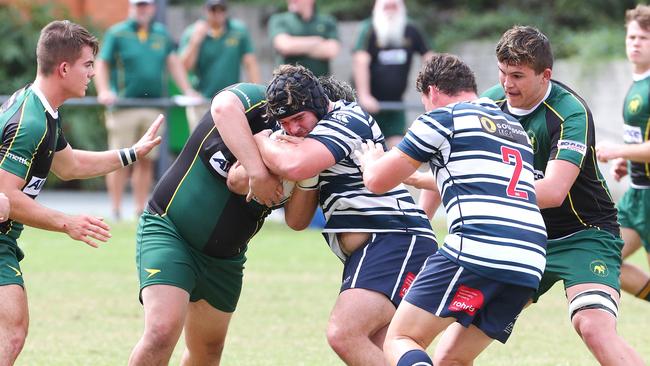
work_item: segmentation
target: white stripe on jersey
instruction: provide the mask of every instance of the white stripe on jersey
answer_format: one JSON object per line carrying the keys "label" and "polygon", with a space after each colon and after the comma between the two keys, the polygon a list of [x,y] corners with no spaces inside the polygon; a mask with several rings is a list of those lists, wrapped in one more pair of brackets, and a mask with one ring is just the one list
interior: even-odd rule
{"label": "white stripe on jersey", "polygon": [[[497,136],[492,135],[477,131],[476,132],[470,131],[466,131],[468,132],[463,132],[457,133],[457,137],[477,137],[486,138],[494,141],[498,143],[507,145],[512,146],[516,146],[518,149],[527,151],[532,154],[533,152],[532,148],[525,145],[514,143],[511,141],[506,140]],[[479,151],[481,150],[476,150]]]}
{"label": "white stripe on jersey", "polygon": [[[534,225],[539,228],[545,228],[544,222],[537,210],[526,209],[504,204],[500,204],[491,200],[489,201],[475,201],[464,203],[462,199],[468,196],[464,196],[461,200],[461,204],[452,205],[447,207],[447,224],[455,222],[460,219],[467,225],[474,220],[479,220],[483,224],[490,222],[497,224],[508,226],[517,225],[509,221],[497,221],[494,215],[499,212],[507,212],[509,219],[519,222],[523,228],[527,228],[532,231],[545,233],[546,231],[526,226],[529,225]],[[484,219],[486,217],[495,218],[495,220]],[[473,219],[478,216],[482,217],[479,219]]]}
{"label": "white stripe on jersey", "polygon": [[535,277],[538,281],[541,280],[541,274],[536,271],[527,268],[514,265],[507,265],[488,262],[468,257],[463,254],[464,250],[460,255],[460,256],[447,248],[443,246],[440,250],[444,251],[453,257],[457,258],[461,261],[469,263],[476,265],[490,268],[499,270],[503,270],[521,273],[527,275]]}
{"label": "white stripe on jersey", "polygon": [[[500,245],[487,242],[474,240],[466,236],[461,237],[454,234],[449,234],[445,239],[445,244],[460,253],[462,244],[462,255],[466,255],[481,258],[490,261],[503,261],[515,263],[521,263],[523,258],[527,264],[538,269],[541,274],[545,267],[545,255],[536,250],[532,251],[528,249],[509,245],[511,243],[504,243]],[[534,243],[528,243],[532,246]]]}
{"label": "white stripe on jersey", "polygon": [[[487,163],[492,162],[499,165],[500,168],[493,172],[498,172],[503,169],[502,155],[489,152],[485,151],[479,151],[473,150],[475,151],[452,152],[450,156],[454,158],[467,157],[474,157],[483,164],[484,162]],[[470,159],[464,159],[458,161],[454,163],[454,168],[457,164],[459,168],[456,170],[463,171],[472,171],[473,169],[466,170],[466,169],[474,166],[477,162]],[[522,170],[522,174],[525,170],[532,172],[534,170],[533,165],[527,162],[522,162],[522,167],[527,168]],[[482,159],[482,157],[489,157],[497,160],[490,160]],[[503,173],[500,175],[507,176],[507,174]],[[510,177],[512,176],[510,172]],[[486,169],[484,170],[491,171]]]}
{"label": "white stripe on jersey", "polygon": [[450,231],[455,230],[458,226],[467,225],[499,225],[519,229],[520,232],[530,231],[539,234],[546,236],[546,229],[541,229],[533,228],[524,224],[518,224],[505,221],[501,220],[497,217],[492,216],[495,218],[491,220],[485,219],[465,219],[461,222],[449,228]]}

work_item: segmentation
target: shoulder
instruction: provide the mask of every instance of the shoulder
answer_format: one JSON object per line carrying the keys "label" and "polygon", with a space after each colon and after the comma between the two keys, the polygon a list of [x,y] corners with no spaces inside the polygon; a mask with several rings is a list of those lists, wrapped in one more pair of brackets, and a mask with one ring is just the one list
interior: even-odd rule
{"label": "shoulder", "polygon": [[243,104],[245,109],[247,110],[265,101],[265,86],[260,84],[246,83],[240,83],[229,86],[223,90],[225,91],[229,91],[237,96]]}
{"label": "shoulder", "polygon": [[589,114],[588,106],[584,100],[575,92],[565,85],[556,81],[552,81],[552,87],[551,92],[546,102],[548,108],[550,108],[563,119],[576,115],[584,115]]}
{"label": "shoulder", "polygon": [[492,87],[488,89],[481,94],[481,97],[485,97],[491,99],[497,103],[505,101],[505,93],[502,86],[499,84],[497,84]]}
{"label": "shoulder", "polygon": [[23,102],[23,109],[21,115],[19,129],[24,133],[31,138],[40,138],[46,132],[47,126],[47,118],[45,112],[45,108],[38,97],[33,92],[28,91]]}
{"label": "shoulder", "polygon": [[336,19],[332,16],[328,14],[318,13],[316,13],[315,18],[315,19],[318,23],[323,24],[329,26],[335,26],[338,24],[337,23]]}
{"label": "shoulder", "polygon": [[132,32],[132,24],[131,22],[127,20],[128,21],[123,21],[115,24],[108,28],[106,32],[105,31],[105,36],[112,36],[125,32]]}
{"label": "shoulder", "polygon": [[228,25],[231,31],[243,32],[247,32],[249,30],[248,29],[245,23],[237,19],[232,18],[228,20]]}

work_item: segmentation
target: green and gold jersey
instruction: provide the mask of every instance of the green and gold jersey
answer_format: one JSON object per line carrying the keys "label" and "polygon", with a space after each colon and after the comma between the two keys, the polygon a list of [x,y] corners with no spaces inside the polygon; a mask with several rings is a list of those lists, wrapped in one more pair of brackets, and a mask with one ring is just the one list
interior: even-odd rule
{"label": "green and gold jersey", "polygon": [[[624,142],[627,144],[637,144],[647,142],[650,138],[650,75],[646,74],[636,78],[634,82],[629,89],[625,98],[623,111],[624,125]],[[646,188],[650,187],[650,163],[646,162],[633,162],[629,161],[628,164],[631,181],[631,186],[637,188]]]}
{"label": "green and gold jersey", "polygon": [[525,114],[515,114],[507,104],[503,88],[499,84],[482,94],[496,101],[503,111],[516,117],[528,133],[534,152],[534,170],[536,179],[543,179],[549,161],[557,159],[568,161],[579,167],[580,172],[563,203],[560,207],[544,209],[541,211],[545,221],[549,239],[561,238],[587,228],[598,228],[619,235],[619,228],[616,217],[617,213],[605,181],[597,165],[595,155],[595,129],[591,112],[582,98],[566,86],[552,79],[547,97],[534,109]]}
{"label": "green and gold jersey", "polygon": [[[178,157],[161,179],[155,188],[148,206],[150,212],[167,216],[176,228],[178,233],[189,245],[210,256],[224,258],[233,256],[241,252],[250,240],[259,230],[271,209],[253,202],[246,202],[245,196],[238,195],[230,191],[226,184],[228,172],[236,159],[221,137],[208,111],[201,120]],[[275,126],[265,116],[265,87],[261,85],[242,83],[223,89],[237,95],[244,106],[247,120],[253,134]]]}
{"label": "green and gold jersey", "polygon": [[[14,93],[0,108],[0,168],[19,177],[25,181],[22,191],[31,198],[36,198],[43,186],[50,170],[54,154],[63,149],[68,145],[61,130],[59,114],[49,104],[41,92],[31,84]],[[12,220],[0,224],[0,235],[6,235],[14,239],[18,238],[23,229],[23,224]]]}

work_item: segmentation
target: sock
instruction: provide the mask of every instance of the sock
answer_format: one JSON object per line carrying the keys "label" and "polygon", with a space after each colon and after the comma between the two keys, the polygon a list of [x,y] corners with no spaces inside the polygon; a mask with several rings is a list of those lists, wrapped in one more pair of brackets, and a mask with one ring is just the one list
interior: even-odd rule
{"label": "sock", "polygon": [[431,366],[433,365],[432,361],[425,351],[415,349],[407,352],[402,355],[397,364],[397,366]]}
{"label": "sock", "polygon": [[650,301],[650,279],[645,285],[635,296],[638,298],[643,299],[647,301]]}

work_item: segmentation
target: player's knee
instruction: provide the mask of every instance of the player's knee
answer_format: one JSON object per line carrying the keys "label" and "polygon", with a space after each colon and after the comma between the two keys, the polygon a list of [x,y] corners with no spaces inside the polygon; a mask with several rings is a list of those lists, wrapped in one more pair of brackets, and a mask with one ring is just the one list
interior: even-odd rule
{"label": "player's knee", "polygon": [[348,328],[336,323],[331,322],[328,324],[327,335],[327,339],[330,346],[337,354],[341,355],[349,352],[349,350],[355,345],[350,341],[353,337]]}
{"label": "player's knee", "polygon": [[21,324],[14,327],[10,327],[6,336],[6,349],[11,359],[16,359],[22,350],[24,346],[27,335],[27,327]]}
{"label": "player's knee", "polygon": [[152,324],[147,325],[146,328],[144,338],[147,344],[153,349],[166,349],[170,347],[174,347],[179,338],[182,327],[182,323],[175,321],[157,321]]}
{"label": "player's knee", "polygon": [[[573,325],[576,330],[586,342],[609,336],[609,328],[615,330],[615,323],[618,313],[618,307],[617,303],[609,293],[601,290],[587,290],[576,295],[571,301],[569,305],[569,312]],[[611,319],[614,322],[603,321],[603,317]]]}

